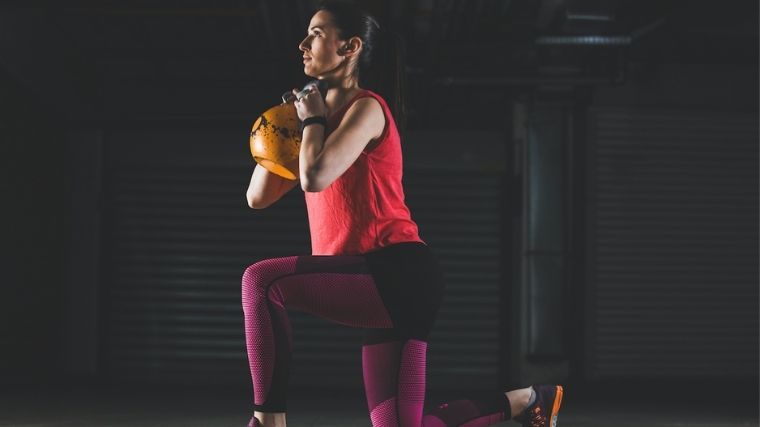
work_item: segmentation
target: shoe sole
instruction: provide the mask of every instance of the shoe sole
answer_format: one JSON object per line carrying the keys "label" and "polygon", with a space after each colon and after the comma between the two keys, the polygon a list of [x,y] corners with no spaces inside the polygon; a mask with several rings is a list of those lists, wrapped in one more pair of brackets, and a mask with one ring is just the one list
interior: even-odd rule
{"label": "shoe sole", "polygon": [[558,412],[560,408],[563,396],[563,387],[559,385],[556,386],[555,397],[552,409],[550,415],[550,427],[556,427],[557,425]]}

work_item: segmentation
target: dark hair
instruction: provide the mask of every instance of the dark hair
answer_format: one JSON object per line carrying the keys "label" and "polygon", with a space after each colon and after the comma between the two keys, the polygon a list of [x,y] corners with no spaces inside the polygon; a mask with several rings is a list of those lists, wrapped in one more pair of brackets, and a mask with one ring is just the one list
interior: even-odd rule
{"label": "dark hair", "polygon": [[352,37],[359,37],[363,43],[363,49],[358,61],[357,69],[359,80],[359,85],[378,93],[387,101],[400,132],[404,131],[406,120],[406,101],[405,92],[406,88],[403,39],[393,31],[380,25],[374,17],[350,2],[333,0],[321,2],[317,9],[330,13],[342,39],[348,39]]}

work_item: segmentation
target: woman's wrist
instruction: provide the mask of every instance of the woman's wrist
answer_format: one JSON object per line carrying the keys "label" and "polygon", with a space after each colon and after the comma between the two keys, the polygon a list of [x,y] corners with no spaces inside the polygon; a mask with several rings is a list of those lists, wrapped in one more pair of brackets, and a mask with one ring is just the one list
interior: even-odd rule
{"label": "woman's wrist", "polygon": [[[301,137],[300,156],[307,160],[315,158],[323,150],[326,128],[325,126],[308,126],[306,127],[302,127]],[[305,125],[302,121],[301,126]]]}
{"label": "woman's wrist", "polygon": [[314,124],[320,124],[326,127],[327,123],[326,117],[322,116],[313,116],[307,118],[303,120],[302,125],[302,129],[306,127],[307,126]]}

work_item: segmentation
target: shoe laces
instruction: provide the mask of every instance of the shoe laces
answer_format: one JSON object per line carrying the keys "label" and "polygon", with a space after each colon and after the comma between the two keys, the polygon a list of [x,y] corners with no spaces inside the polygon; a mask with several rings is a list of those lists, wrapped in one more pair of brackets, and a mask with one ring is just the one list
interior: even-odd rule
{"label": "shoe laces", "polygon": [[530,413],[529,420],[529,427],[547,427],[547,419],[541,407],[537,405],[537,406],[532,409]]}

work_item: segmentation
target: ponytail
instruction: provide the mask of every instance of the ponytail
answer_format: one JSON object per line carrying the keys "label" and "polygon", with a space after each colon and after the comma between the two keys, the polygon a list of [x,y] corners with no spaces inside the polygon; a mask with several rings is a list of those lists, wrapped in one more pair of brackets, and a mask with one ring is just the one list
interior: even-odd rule
{"label": "ponytail", "polygon": [[378,93],[387,101],[400,133],[404,131],[406,123],[406,81],[405,58],[405,47],[402,37],[395,32],[381,27],[378,35],[371,64],[359,69],[360,85]]}
{"label": "ponytail", "polygon": [[331,14],[344,39],[355,37],[361,38],[363,43],[363,49],[358,61],[359,85],[377,93],[385,99],[392,113],[399,132],[403,134],[406,123],[406,87],[405,50],[402,37],[397,33],[380,24],[373,16],[358,8],[355,4],[344,1],[325,1],[319,5],[318,10],[325,10]]}

